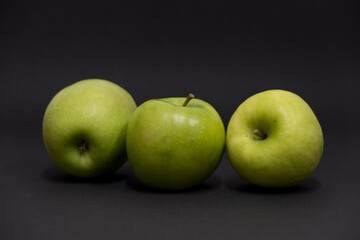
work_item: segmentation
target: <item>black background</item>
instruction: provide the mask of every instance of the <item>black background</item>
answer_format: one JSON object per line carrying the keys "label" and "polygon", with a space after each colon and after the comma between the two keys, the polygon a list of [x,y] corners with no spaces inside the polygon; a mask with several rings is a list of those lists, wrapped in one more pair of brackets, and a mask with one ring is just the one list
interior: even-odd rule
{"label": "black background", "polygon": [[[360,165],[358,153],[359,120],[360,6],[359,1],[240,1],[236,2],[218,1],[44,1],[13,1],[0,2],[0,109],[1,113],[0,126],[0,239],[360,239]],[[146,188],[136,180],[127,164],[115,174],[105,179],[94,181],[83,181],[67,176],[53,165],[44,148],[41,135],[42,117],[48,103],[59,90],[72,83],[86,78],[101,78],[115,82],[130,92],[138,105],[149,99],[173,96],[185,96],[190,92],[210,103],[217,109],[226,125],[239,104],[253,94],[264,90],[277,88],[293,91],[305,99],[313,109],[322,125],[325,139],[325,151],[319,166],[312,176],[298,187],[281,191],[259,189],[242,181],[232,169],[225,154],[217,171],[199,187],[180,193],[157,192]]]}

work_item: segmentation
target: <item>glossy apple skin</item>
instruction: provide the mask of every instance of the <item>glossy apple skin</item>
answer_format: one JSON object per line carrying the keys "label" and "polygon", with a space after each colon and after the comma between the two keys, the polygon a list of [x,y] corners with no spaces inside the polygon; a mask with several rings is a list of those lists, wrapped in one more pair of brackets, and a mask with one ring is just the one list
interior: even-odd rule
{"label": "glossy apple skin", "polygon": [[[310,175],[317,166],[322,156],[324,144],[322,129],[314,113],[307,103],[297,95],[288,91],[282,90],[270,90],[256,94],[249,98],[240,105],[231,118],[228,126],[226,140],[228,157],[233,167],[238,173],[243,178],[249,182],[259,186],[268,187],[288,187],[298,185]],[[267,135],[264,140],[253,134],[254,128]]]}
{"label": "glossy apple skin", "polygon": [[[114,83],[105,80],[95,79],[90,79],[77,82],[65,88],[55,95],[47,107],[43,120],[43,140],[48,153],[56,165],[64,171],[71,175],[79,177],[87,178],[99,176],[113,172],[121,166],[126,161],[126,153],[125,140],[128,123],[131,116],[136,108],[136,104],[128,92]],[[86,150],[81,150],[81,146],[85,146]]]}
{"label": "glossy apple skin", "polygon": [[225,146],[225,131],[223,123],[219,115],[211,105],[199,99],[194,99],[189,102],[187,106],[181,106],[186,98],[166,98],[168,99],[151,100],[147,101],[137,108],[130,121],[128,129],[126,142],[128,158],[131,168],[138,179],[148,186],[153,188],[167,190],[175,190],[186,189],[198,185],[206,179],[215,171],[221,160]]}

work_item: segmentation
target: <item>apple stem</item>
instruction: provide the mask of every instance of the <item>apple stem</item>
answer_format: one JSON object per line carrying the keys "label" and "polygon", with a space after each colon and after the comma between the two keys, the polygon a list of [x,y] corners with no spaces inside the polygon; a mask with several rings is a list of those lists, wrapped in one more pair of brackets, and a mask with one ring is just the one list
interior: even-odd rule
{"label": "apple stem", "polygon": [[267,136],[266,135],[261,133],[258,129],[254,129],[256,130],[253,130],[253,134],[258,136],[263,139],[265,139]]}
{"label": "apple stem", "polygon": [[187,106],[188,103],[194,98],[195,98],[194,94],[190,93],[184,102],[182,106],[185,106],[183,107]]}

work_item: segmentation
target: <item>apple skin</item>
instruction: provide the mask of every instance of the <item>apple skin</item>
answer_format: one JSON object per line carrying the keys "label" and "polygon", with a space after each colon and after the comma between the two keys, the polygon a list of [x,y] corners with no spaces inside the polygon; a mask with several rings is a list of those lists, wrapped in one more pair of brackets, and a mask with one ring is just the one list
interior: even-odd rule
{"label": "apple skin", "polygon": [[131,168],[138,179],[146,185],[153,188],[165,190],[180,190],[190,188],[199,184],[209,177],[215,170],[220,163],[225,147],[225,130],[221,118],[215,109],[209,104],[199,99],[193,99],[186,106],[182,106],[186,98],[165,98],[167,99],[150,100],[140,105],[134,113],[130,121],[127,134],[126,143],[128,158]]}
{"label": "apple skin", "polygon": [[[243,102],[237,109],[231,118],[228,125],[226,140],[228,157],[233,167],[242,178],[253,184],[264,187],[291,187],[299,184],[309,176],[317,166],[322,156],[324,144],[322,129],[315,115],[309,105],[301,98],[297,95],[288,91],[282,90],[269,90],[254,95]],[[268,135],[264,140],[252,132],[257,129],[262,133]]]}
{"label": "apple skin", "polygon": [[126,155],[125,138],[129,120],[136,107],[134,100],[128,92],[116,84],[105,80],[97,79],[90,79],[77,82],[65,88],[56,94],[49,104],[45,112],[43,120],[43,140],[48,153],[56,165],[68,174],[78,177],[87,178],[99,176],[114,172],[126,161]]}

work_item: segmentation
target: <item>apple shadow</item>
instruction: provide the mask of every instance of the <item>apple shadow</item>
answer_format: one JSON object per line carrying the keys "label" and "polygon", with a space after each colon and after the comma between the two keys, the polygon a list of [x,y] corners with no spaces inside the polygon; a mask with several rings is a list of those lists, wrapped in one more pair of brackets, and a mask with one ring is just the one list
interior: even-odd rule
{"label": "apple shadow", "polygon": [[69,175],[55,167],[50,167],[45,169],[42,173],[42,177],[46,180],[50,182],[65,183],[80,183],[97,184],[101,184],[112,183],[125,180],[125,176],[117,173],[115,171],[115,173],[104,176],[92,178],[80,178],[73,176]]}
{"label": "apple shadow", "polygon": [[167,194],[181,194],[188,193],[201,192],[208,191],[216,189],[220,184],[221,186],[221,181],[220,179],[215,177],[211,177],[200,184],[191,188],[182,190],[166,190],[156,189],[149,187],[144,184],[134,176],[127,178],[127,180],[126,184],[128,188],[134,190],[138,192],[146,193]]}
{"label": "apple shadow", "polygon": [[260,187],[250,183],[244,182],[240,177],[236,176],[226,181],[225,180],[225,185],[234,191],[238,191],[243,193],[254,194],[270,195],[283,194],[304,194],[308,193],[313,192],[321,188],[321,184],[320,181],[313,177],[310,177],[303,182],[299,185],[291,187],[280,188]]}

